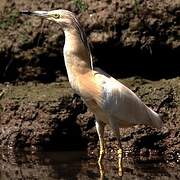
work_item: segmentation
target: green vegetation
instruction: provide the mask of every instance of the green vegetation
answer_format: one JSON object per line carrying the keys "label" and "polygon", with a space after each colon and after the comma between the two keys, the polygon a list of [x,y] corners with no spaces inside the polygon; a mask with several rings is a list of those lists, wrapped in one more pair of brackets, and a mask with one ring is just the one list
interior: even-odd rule
{"label": "green vegetation", "polygon": [[72,0],[78,9],[82,12],[86,10],[87,8],[87,4],[82,0]]}
{"label": "green vegetation", "polygon": [[23,34],[19,34],[19,42],[21,42],[21,44],[25,44],[28,43],[30,39],[28,35],[24,33],[25,34],[21,33]]}
{"label": "green vegetation", "polygon": [[[0,100],[1,100],[4,94],[4,90],[3,89],[0,93]],[[0,112],[3,112],[3,108],[1,104],[0,105]]]}
{"label": "green vegetation", "polygon": [[12,11],[12,13],[7,15],[3,17],[1,15],[0,20],[0,29],[7,29],[8,27],[13,25],[17,23],[17,19],[19,16],[19,12],[15,11]]}
{"label": "green vegetation", "polygon": [[140,4],[139,0],[134,0],[134,8],[135,14],[138,14],[139,12],[139,8]]}

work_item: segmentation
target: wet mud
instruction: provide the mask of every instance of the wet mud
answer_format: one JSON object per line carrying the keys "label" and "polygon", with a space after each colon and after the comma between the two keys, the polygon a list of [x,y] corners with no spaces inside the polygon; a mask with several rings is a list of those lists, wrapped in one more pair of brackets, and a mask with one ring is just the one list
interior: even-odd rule
{"label": "wet mud", "polygon": [[81,151],[51,152],[43,152],[35,154],[24,153],[20,153],[15,154],[8,152],[1,152],[0,157],[0,172],[2,180],[11,179],[37,179],[41,180],[46,179],[54,180],[63,179],[71,180],[84,179],[90,180],[91,179],[97,179],[101,180],[112,179],[137,179],[141,180],[148,179],[153,179],[157,180],[161,179],[174,180],[178,180],[180,177],[180,166],[170,167],[166,163],[158,162],[146,162],[138,161],[131,157],[125,157],[123,160],[123,176],[121,177],[118,176],[117,166],[116,162],[111,161],[107,160],[103,162],[105,164],[104,169],[104,174],[105,175],[101,176],[96,160],[87,160],[86,152]]}
{"label": "wet mud", "polygon": [[[3,94],[0,101],[1,112],[0,121],[1,128],[0,131],[1,148],[11,148],[15,150],[21,149],[35,151],[42,149],[59,149],[63,150],[68,149],[88,149],[88,156],[94,158],[98,155],[98,139],[95,127],[94,118],[93,114],[87,110],[80,97],[74,94],[67,81],[62,83],[53,83],[49,84],[31,83],[18,85],[6,84],[8,85],[1,84],[0,87]],[[150,127],[140,126],[124,129],[120,129],[122,143],[124,148],[133,154],[140,157],[153,157],[155,154],[163,157],[165,161],[170,161],[178,164],[180,159],[179,150],[180,133],[179,130],[180,124],[179,113],[180,115],[179,103],[180,95],[179,90],[180,79],[176,78],[168,80],[154,81],[147,80],[136,77],[137,78],[129,78],[120,80],[130,88],[149,106],[156,111],[158,110],[163,120],[163,127],[160,129],[151,129]],[[106,159],[112,159],[116,158],[116,151],[117,147],[116,140],[110,128],[107,126],[105,137],[107,150]]]}
{"label": "wet mud", "polygon": [[[117,78],[136,93],[147,105],[161,114],[164,126],[158,130],[143,126],[138,126],[126,129],[121,129],[121,139],[124,149],[137,160],[124,168],[128,176],[138,175],[138,179],[148,172],[152,162],[156,162],[154,170],[160,168],[156,175],[149,175],[155,178],[157,174],[167,178],[176,179],[180,161],[180,89],[179,52],[180,45],[179,36],[179,20],[180,4],[179,0],[164,0],[160,2],[154,0],[140,1],[117,0],[111,1],[107,0],[99,1],[87,0],[84,6],[73,1],[28,1],[24,0],[14,1],[1,0],[0,5],[0,111],[0,149],[9,149],[16,153],[20,150],[31,152],[54,150],[83,150],[91,160],[97,159],[99,148],[98,139],[94,123],[95,119],[92,113],[88,111],[80,98],[72,92],[68,82],[62,54],[64,41],[64,36],[59,26],[35,18],[23,17],[19,14],[19,10],[43,10],[63,8],[68,9],[76,13],[84,29],[91,44],[94,64]],[[41,160],[37,162],[37,169],[30,170],[26,167],[31,165],[33,157],[19,168],[18,160],[3,155],[0,161],[3,176],[10,176],[8,172],[17,173],[22,177],[22,170],[30,176],[31,172],[36,171],[39,178],[39,173],[46,171],[51,172],[52,167],[41,165]],[[116,160],[117,145],[111,130],[107,127],[105,135],[107,152],[105,156],[106,161]],[[91,176],[98,176],[98,168],[95,173],[92,165],[92,171],[83,170]],[[86,167],[86,163],[82,165],[77,165],[82,168]],[[147,170],[144,165],[148,161]],[[38,167],[43,171],[37,172]],[[81,171],[80,168],[73,171]]]}

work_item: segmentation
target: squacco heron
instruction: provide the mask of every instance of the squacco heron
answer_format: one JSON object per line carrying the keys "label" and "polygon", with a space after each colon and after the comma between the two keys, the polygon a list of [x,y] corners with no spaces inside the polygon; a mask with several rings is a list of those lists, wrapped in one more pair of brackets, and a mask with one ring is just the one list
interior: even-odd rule
{"label": "squacco heron", "polygon": [[81,96],[88,108],[94,113],[96,120],[96,127],[99,138],[100,144],[100,153],[98,161],[100,168],[105,151],[104,142],[103,138],[105,125],[107,124],[111,127],[113,132],[117,139],[118,143],[118,155],[119,173],[122,174],[122,146],[120,140],[120,128],[124,128],[132,126],[139,124],[149,125],[150,126],[159,128],[163,124],[158,114],[148,107],[129,89],[121,83],[106,73],[102,70],[98,68],[93,68],[91,52],[85,35],[78,20],[75,15],[71,12],[67,10],[59,9],[61,10],[25,12],[21,12],[24,14],[37,16],[42,17],[55,22],[59,24],[64,33],[65,37],[65,42],[63,51],[66,69],[67,69],[68,78],[72,88],[77,94]]}

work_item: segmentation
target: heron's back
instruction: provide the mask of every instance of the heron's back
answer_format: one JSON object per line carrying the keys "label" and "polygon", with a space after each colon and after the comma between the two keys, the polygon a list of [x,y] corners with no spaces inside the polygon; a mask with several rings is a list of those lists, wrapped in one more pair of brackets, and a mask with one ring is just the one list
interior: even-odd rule
{"label": "heron's back", "polygon": [[162,126],[162,122],[158,114],[148,107],[141,101],[139,97],[128,88],[121,83],[99,69],[96,69],[96,82],[102,87],[101,98],[98,98],[102,101],[98,102],[98,103],[102,110],[108,117],[111,121],[118,126],[126,127],[138,124],[143,124],[158,128]]}

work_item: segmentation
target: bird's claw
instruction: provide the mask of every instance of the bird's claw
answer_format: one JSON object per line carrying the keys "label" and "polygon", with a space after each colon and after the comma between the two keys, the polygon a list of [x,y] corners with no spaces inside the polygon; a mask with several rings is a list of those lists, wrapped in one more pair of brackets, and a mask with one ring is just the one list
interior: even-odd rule
{"label": "bird's claw", "polygon": [[118,149],[118,169],[119,167],[118,172],[118,173],[121,178],[123,174],[122,167],[123,167],[122,164],[122,159],[123,153],[122,149]]}

